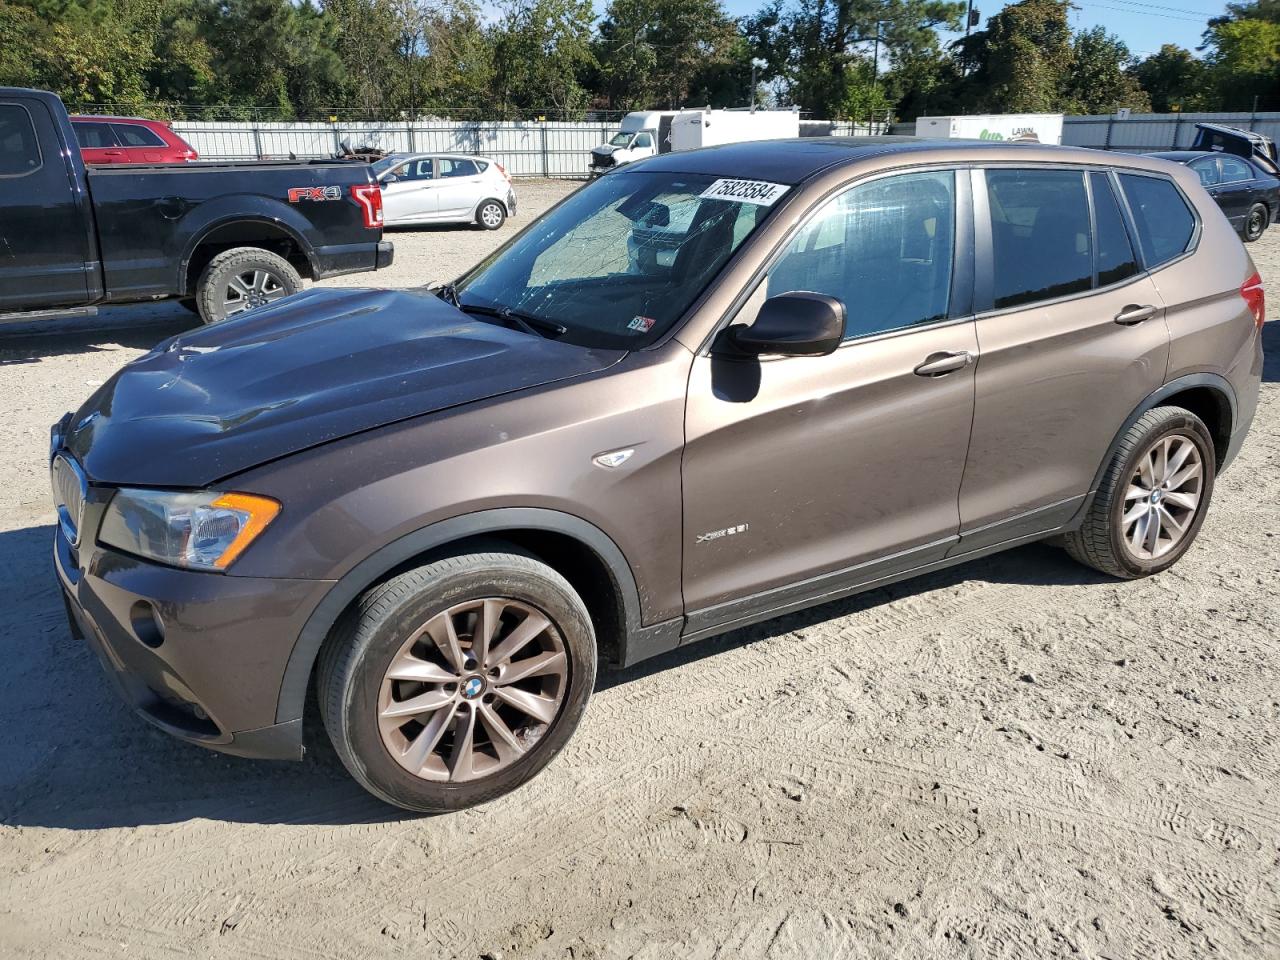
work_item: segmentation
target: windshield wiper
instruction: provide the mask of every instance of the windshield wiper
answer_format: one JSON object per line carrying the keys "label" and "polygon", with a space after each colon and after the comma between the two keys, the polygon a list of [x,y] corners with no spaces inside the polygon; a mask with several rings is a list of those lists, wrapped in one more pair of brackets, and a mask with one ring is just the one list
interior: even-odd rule
{"label": "windshield wiper", "polygon": [[450,284],[449,288],[453,296],[453,303],[458,309],[466,313],[492,317],[508,322],[528,333],[541,336],[561,336],[568,332],[568,328],[557,322],[506,307],[491,307],[462,303],[457,300],[456,293]]}

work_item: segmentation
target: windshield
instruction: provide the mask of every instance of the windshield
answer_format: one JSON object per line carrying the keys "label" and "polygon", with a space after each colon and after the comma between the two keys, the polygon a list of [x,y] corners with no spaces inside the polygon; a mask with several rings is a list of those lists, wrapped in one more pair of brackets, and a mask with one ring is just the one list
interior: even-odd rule
{"label": "windshield", "polygon": [[389,170],[397,164],[403,161],[403,158],[398,156],[388,156],[371,164],[372,170],[375,178]]}
{"label": "windshield", "polygon": [[609,145],[614,146],[627,146],[630,142],[634,134],[623,132],[619,132],[609,141]]}
{"label": "windshield", "polygon": [[[559,339],[585,346],[633,349],[654,341],[676,322],[772,208],[758,201],[703,197],[708,188],[728,182],[710,176],[638,171],[607,176],[588,184],[475,269],[455,287],[461,305],[515,311],[568,328]],[[787,188],[775,185],[772,195],[775,201]]]}

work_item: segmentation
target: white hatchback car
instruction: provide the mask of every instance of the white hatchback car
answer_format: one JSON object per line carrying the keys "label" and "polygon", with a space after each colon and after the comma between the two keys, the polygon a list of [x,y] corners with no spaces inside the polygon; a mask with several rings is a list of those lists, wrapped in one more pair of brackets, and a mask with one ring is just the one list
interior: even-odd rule
{"label": "white hatchback car", "polygon": [[490,158],[448,154],[389,155],[371,166],[382,189],[384,223],[388,226],[439,223],[475,223],[486,229],[495,230],[516,213],[516,199],[510,178],[502,166]]}

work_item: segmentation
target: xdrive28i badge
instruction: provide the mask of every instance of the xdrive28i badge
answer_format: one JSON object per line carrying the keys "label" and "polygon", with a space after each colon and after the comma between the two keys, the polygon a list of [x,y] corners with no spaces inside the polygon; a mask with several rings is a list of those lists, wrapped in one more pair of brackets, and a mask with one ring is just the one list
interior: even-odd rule
{"label": "xdrive28i badge", "polygon": [[716,530],[706,532],[698,535],[695,542],[701,544],[727,537],[747,533],[750,524],[744,523]]}

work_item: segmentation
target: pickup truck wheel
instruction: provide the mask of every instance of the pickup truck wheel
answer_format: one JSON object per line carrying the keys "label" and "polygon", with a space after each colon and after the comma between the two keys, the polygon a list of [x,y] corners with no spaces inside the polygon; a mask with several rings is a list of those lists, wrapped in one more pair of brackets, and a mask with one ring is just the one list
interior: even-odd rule
{"label": "pickup truck wheel", "polygon": [[1246,242],[1254,242],[1260,239],[1266,230],[1270,219],[1268,208],[1263,203],[1255,203],[1250,209],[1245,219],[1242,236]]}
{"label": "pickup truck wheel", "polygon": [[222,252],[212,259],[201,274],[196,290],[196,300],[199,314],[205,323],[213,323],[268,304],[301,290],[303,286],[300,275],[284,258],[260,248],[242,247]]}
{"label": "pickup truck wheel", "polygon": [[361,785],[384,801],[415,812],[443,812],[466,808],[501,796],[532,778],[559,752],[577,727],[595,682],[596,646],[591,619],[581,599],[559,573],[515,547],[496,542],[489,551],[455,555],[403,572],[366,592],[339,621],[323,649],[317,671],[317,693],[324,725],[342,762]]}
{"label": "pickup truck wheel", "polygon": [[477,213],[477,223],[486,230],[496,230],[502,226],[506,218],[506,212],[501,203],[495,200],[488,200],[482,203]]}

